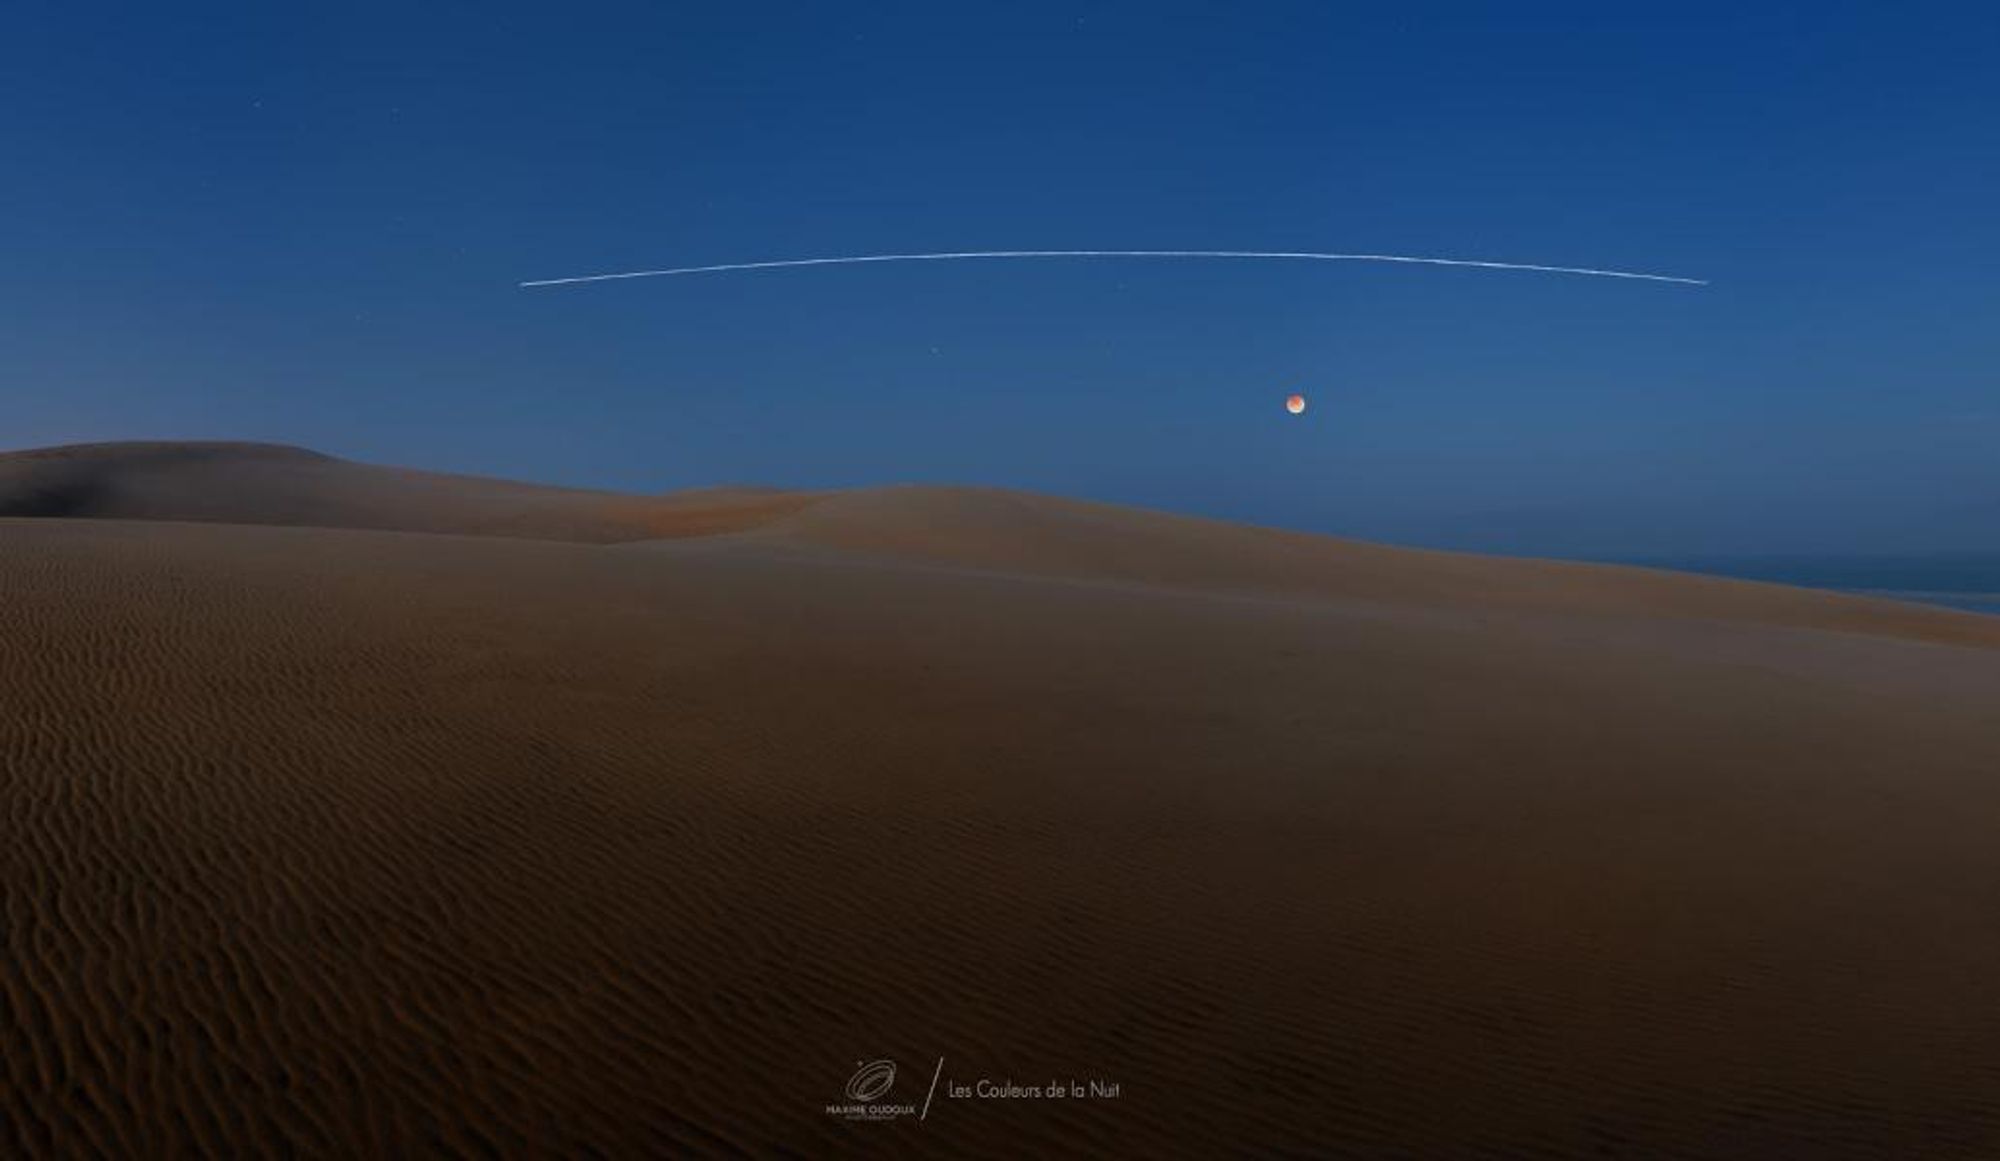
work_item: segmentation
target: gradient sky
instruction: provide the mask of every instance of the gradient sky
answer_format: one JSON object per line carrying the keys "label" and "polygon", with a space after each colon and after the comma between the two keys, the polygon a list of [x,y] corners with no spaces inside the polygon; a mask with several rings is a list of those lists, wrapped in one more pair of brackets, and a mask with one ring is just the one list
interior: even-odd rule
{"label": "gradient sky", "polygon": [[[140,438],[259,438],[380,462],[644,491],[729,481],[806,487],[940,480],[1020,487],[1409,543],[1554,555],[2000,549],[2000,18],[1992,5],[1528,5],[530,4],[93,6],[26,0],[0,23],[0,446]],[[932,264],[733,274],[523,291],[518,280],[630,268],[837,254],[994,248],[1209,248],[1394,252],[1653,270],[1715,280],[1704,288],[1540,275],[1358,265],[1122,262]],[[1299,420],[1281,409],[1293,389],[1313,402]]]}

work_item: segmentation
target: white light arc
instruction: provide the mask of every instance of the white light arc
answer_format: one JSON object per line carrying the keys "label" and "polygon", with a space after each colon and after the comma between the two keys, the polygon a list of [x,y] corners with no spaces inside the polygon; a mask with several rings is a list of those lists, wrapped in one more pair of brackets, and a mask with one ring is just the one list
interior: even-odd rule
{"label": "white light arc", "polygon": [[644,278],[770,269],[900,262],[1008,259],[1111,258],[1278,260],[1393,263],[1549,273],[1705,286],[1708,280],[1643,272],[1525,263],[1402,255],[1295,252],[1186,250],[1021,250],[868,255],[777,260],[642,270],[533,280],[518,283],[521,289]]}

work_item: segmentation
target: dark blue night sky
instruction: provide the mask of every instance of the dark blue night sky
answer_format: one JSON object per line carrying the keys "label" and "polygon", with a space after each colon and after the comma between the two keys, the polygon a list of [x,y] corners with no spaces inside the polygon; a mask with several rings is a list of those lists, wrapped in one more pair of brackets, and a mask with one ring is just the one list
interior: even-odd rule
{"label": "dark blue night sky", "polygon": [[[1520,6],[777,4],[79,5],[32,1],[11,6],[0,34],[1,445],[150,437],[287,441],[366,460],[643,491],[729,481],[804,487],[943,480],[1020,487],[1393,541],[1552,555],[2000,550],[2000,19],[1991,5]],[[1207,248],[1394,252],[1653,270],[1713,279],[1707,288],[1466,270],[1308,264],[1029,262],[760,272],[521,291],[518,280],[619,269],[870,252],[1017,248]],[[1313,405],[1295,420],[1280,405],[1296,389]]]}

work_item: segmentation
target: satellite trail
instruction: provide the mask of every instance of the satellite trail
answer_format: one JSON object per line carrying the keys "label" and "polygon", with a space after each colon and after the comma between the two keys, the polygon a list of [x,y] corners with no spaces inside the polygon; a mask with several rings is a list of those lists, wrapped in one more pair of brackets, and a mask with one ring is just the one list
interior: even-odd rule
{"label": "satellite trail", "polygon": [[541,287],[643,278],[801,267],[901,262],[1007,259],[1072,259],[1085,258],[1295,260],[1331,262],[1367,262],[1446,266],[1573,275],[1705,286],[1708,280],[1651,273],[1553,265],[1401,255],[1292,252],[1188,250],[1031,250],[893,254],[775,260],[631,271],[533,280],[518,283],[521,288]]}

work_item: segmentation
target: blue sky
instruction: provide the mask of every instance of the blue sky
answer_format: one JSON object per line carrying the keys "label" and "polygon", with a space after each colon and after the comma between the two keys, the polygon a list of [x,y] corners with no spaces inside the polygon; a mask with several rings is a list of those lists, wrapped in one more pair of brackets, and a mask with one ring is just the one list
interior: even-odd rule
{"label": "blue sky", "polygon": [[[467,4],[96,8],[29,0],[0,29],[1,445],[127,438],[246,438],[298,443],[361,459],[642,491],[727,481],[814,487],[931,480],[1021,487],[1401,542],[1555,555],[2000,549],[2000,214],[2000,18],[1990,6],[1740,5]],[[521,291],[518,280],[638,267],[857,253],[991,248],[1208,248],[1395,252],[1655,270],[1713,279],[1708,288],[1426,268],[1145,262],[928,264],[736,274]],[[1296,389],[1313,401],[1297,420],[1280,403]]]}

